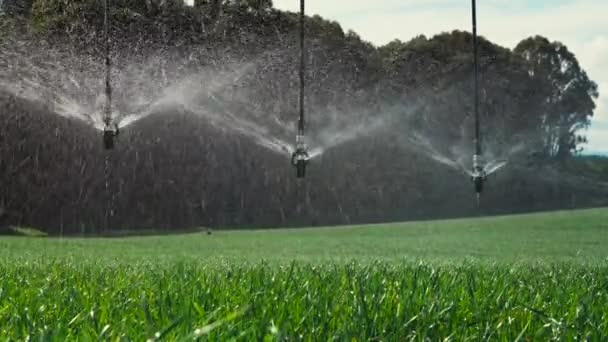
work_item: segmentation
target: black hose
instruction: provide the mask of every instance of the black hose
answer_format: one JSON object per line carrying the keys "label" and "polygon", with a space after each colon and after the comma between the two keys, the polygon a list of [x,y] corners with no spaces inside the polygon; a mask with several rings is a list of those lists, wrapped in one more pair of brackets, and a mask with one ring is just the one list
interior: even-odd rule
{"label": "black hose", "polygon": [[110,46],[109,23],[109,0],[104,0],[104,29],[105,51],[105,88],[106,102],[104,110],[104,122],[106,125],[111,123],[112,116],[111,109],[112,98],[111,75],[111,69]]}
{"label": "black hose", "polygon": [[481,155],[480,127],[479,107],[478,82],[478,52],[477,31],[476,8],[476,0],[472,0],[472,9],[473,31],[473,38],[474,60],[474,104],[475,126],[475,154]]}
{"label": "black hose", "polygon": [[299,75],[300,79],[300,101],[298,129],[298,133],[301,137],[304,134],[305,120],[304,104],[305,88],[305,31],[304,33],[305,25],[305,0],[300,0],[300,54],[301,52],[300,61],[300,71]]}

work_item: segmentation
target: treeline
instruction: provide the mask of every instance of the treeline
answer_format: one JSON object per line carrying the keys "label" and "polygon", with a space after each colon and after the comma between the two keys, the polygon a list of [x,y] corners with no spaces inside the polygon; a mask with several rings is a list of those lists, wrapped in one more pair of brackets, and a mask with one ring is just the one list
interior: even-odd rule
{"label": "treeline", "polygon": [[[484,152],[488,159],[509,159],[510,166],[490,180],[481,208],[476,208],[470,182],[462,172],[437,161],[442,158],[469,166],[472,141],[472,35],[458,31],[375,47],[352,32],[344,32],[339,24],[316,17],[307,18],[307,109],[310,119],[307,132],[317,141],[334,142],[350,134],[357,138],[331,149],[311,163],[309,178],[297,183],[287,157],[273,153],[255,143],[254,136],[219,127],[207,117],[192,114],[187,108],[162,109],[124,129],[114,152],[102,151],[99,132],[79,121],[58,116],[42,104],[22,98],[5,88],[0,97],[0,223],[40,227],[51,233],[93,233],[108,229],[178,229],[200,226],[227,227],[261,227],[373,222],[603,205],[606,192],[593,171],[582,176],[564,172],[571,157],[585,145],[584,131],[595,108],[598,88],[581,67],[573,54],[562,44],[540,37],[526,38],[511,51],[481,38],[481,103]],[[271,122],[292,123],[297,118],[297,15],[276,10],[270,1],[197,1],[193,8],[178,1],[148,1],[111,1],[113,57],[117,65],[159,57],[158,74],[150,87],[166,87],[184,74],[213,70],[230,71],[252,64],[236,84],[224,85],[215,96],[222,106],[201,103],[219,117],[233,111],[280,139],[293,140],[290,130]],[[9,16],[2,17],[0,61],[8,71],[14,62],[8,52],[56,50],[73,57],[101,62],[103,10],[99,1],[36,0]],[[368,124],[379,123],[377,131],[362,129]]]}

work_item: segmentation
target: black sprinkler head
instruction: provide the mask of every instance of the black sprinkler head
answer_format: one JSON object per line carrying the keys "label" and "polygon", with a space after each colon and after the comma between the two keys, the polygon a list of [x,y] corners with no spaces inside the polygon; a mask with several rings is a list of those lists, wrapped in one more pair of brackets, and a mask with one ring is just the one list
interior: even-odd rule
{"label": "black sprinkler head", "polygon": [[306,161],[302,160],[298,160],[296,166],[297,174],[297,178],[305,178],[306,168]]}
{"label": "black sprinkler head", "polygon": [[307,151],[303,148],[299,148],[293,153],[292,158],[292,165],[296,168],[297,174],[297,178],[304,178],[306,173],[306,167],[309,161],[309,156]]}
{"label": "black sprinkler head", "polygon": [[114,132],[108,130],[103,132],[103,141],[104,147],[106,150],[110,150],[113,149],[114,145],[114,136],[115,138]]}
{"label": "black sprinkler head", "polygon": [[475,191],[475,193],[480,194],[483,192],[484,182],[484,178],[480,176],[478,176],[473,179]]}
{"label": "black sprinkler head", "polygon": [[106,123],[106,125],[103,131],[103,141],[105,149],[108,150],[113,149],[114,145],[114,140],[119,134],[119,129],[118,124],[114,124],[112,125],[108,123]]}

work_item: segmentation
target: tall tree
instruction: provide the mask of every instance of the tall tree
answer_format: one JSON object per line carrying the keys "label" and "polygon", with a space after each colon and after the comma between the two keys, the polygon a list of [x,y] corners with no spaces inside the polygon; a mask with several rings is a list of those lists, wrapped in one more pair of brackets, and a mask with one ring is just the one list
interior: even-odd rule
{"label": "tall tree", "polygon": [[558,42],[550,42],[547,38],[536,36],[524,40],[518,44],[514,51],[518,55],[524,58],[528,63],[528,73],[531,78],[540,78],[545,86],[541,89],[545,98],[545,105],[542,114],[542,133],[544,140],[544,149],[548,155],[563,159],[576,151],[585,140],[579,130],[588,127],[590,120],[596,107],[595,100],[598,96],[598,88],[596,83],[589,79],[586,72],[582,69],[574,54],[565,46]]}

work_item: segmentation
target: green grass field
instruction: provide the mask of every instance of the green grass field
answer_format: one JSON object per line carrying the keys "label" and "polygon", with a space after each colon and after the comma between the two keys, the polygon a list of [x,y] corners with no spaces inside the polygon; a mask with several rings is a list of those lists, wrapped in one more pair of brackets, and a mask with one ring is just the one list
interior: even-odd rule
{"label": "green grass field", "polygon": [[425,340],[529,340],[570,339],[607,340],[608,330],[608,209],[589,210],[488,218],[313,229],[217,232],[210,236],[203,234],[102,239],[2,237],[0,244],[0,339],[30,340],[191,340],[195,338],[215,340]]}

